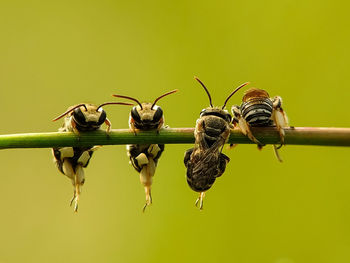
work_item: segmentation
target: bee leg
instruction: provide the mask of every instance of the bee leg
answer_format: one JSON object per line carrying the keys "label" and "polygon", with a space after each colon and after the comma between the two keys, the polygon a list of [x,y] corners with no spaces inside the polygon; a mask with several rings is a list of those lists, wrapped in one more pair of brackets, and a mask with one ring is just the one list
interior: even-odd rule
{"label": "bee leg", "polygon": [[[236,118],[233,118],[232,123],[230,123],[230,129],[232,130],[237,126],[238,122]],[[226,148],[229,150],[231,150],[239,144],[230,143],[228,147]]]}
{"label": "bee leg", "polygon": [[277,145],[273,145],[275,155],[279,162],[283,162],[283,160],[279,154],[278,150],[280,147],[275,146]]}
{"label": "bee leg", "polygon": [[73,133],[78,136],[78,140],[80,140],[80,134],[77,128],[76,127],[76,123],[72,117],[71,120],[71,125]]}
{"label": "bee leg", "polygon": [[247,122],[242,118],[240,118],[238,124],[238,126],[242,133],[245,135],[252,141],[258,145],[258,147],[261,147],[265,145],[255,138],[256,137],[252,134],[249,123]]}
{"label": "bee leg", "polygon": [[71,207],[76,198],[75,177],[76,177],[75,174],[74,170],[70,162],[66,159],[64,159],[62,166],[62,170],[65,175],[69,178],[70,178],[74,187],[73,197],[70,202],[70,205]]}
{"label": "bee leg", "polygon": [[152,204],[151,188],[151,186],[146,186],[144,187],[145,189],[146,202],[143,208],[143,212],[145,212],[145,209]]}
{"label": "bee leg", "polygon": [[104,123],[105,123],[107,127],[106,130],[107,135],[109,135],[109,133],[111,129],[111,125],[112,125],[108,118],[107,117]]}
{"label": "bee leg", "polygon": [[76,197],[76,190],[74,187],[74,191],[73,196],[70,202],[70,205],[71,207]]}
{"label": "bee leg", "polygon": [[285,133],[284,128],[288,127],[289,126],[288,122],[288,118],[286,114],[283,110],[281,104],[282,104],[282,100],[281,97],[277,96],[273,99],[273,107],[272,118],[280,135],[281,145],[284,145],[285,143],[284,136],[285,138]]}
{"label": "bee leg", "polygon": [[[200,192],[199,196],[196,200],[195,205],[197,208],[198,206],[200,210],[203,210],[203,200],[205,196],[205,192]],[[199,202],[199,207],[198,205]]]}
{"label": "bee leg", "polygon": [[164,118],[162,117],[159,122],[159,124],[156,131],[157,131],[157,133],[158,135],[160,131],[163,127],[164,123]]}
{"label": "bee leg", "polygon": [[134,120],[130,117],[129,121],[129,125],[130,131],[134,133],[135,136],[137,136],[137,132],[134,124]]}
{"label": "bee leg", "polygon": [[71,207],[74,201],[74,212],[77,212],[78,210],[78,205],[80,197],[80,191],[79,186],[77,183],[75,186],[74,194],[73,198],[71,202]]}
{"label": "bee leg", "polygon": [[[152,182],[152,178],[155,172],[155,163],[153,160],[153,158],[147,158],[147,157],[144,153],[143,155],[145,156],[148,162],[145,166],[144,164],[143,167],[140,172],[140,180],[143,185],[145,190],[145,194],[146,202],[143,208],[143,210],[144,212],[146,207],[151,205],[152,204],[151,189]],[[141,158],[138,159],[141,161]],[[141,153],[138,157],[141,155],[142,155]]]}
{"label": "bee leg", "polygon": [[74,212],[77,212],[78,210],[78,205],[80,197],[82,185],[83,185],[85,180],[84,175],[84,173],[82,165],[78,164],[74,175],[74,180],[72,180],[74,188],[74,194],[70,204],[72,206],[74,202]]}
{"label": "bee leg", "polygon": [[232,125],[233,123],[234,127],[238,127],[242,133],[246,136],[252,141],[258,145],[258,147],[261,147],[265,145],[258,140],[257,140],[253,134],[252,134],[249,123],[242,117],[241,112],[239,106],[235,105],[233,106],[232,106],[231,110],[234,117],[232,121]]}

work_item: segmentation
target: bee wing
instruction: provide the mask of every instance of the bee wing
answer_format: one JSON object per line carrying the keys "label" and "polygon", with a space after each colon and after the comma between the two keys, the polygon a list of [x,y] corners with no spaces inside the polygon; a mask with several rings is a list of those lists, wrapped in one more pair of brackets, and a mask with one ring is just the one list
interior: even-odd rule
{"label": "bee wing", "polygon": [[205,149],[199,156],[193,168],[193,172],[198,172],[202,171],[203,172],[207,172],[212,169],[216,169],[215,164],[219,163],[219,158],[221,151],[218,149],[222,146],[222,142],[223,141],[219,140],[213,144],[209,149]]}

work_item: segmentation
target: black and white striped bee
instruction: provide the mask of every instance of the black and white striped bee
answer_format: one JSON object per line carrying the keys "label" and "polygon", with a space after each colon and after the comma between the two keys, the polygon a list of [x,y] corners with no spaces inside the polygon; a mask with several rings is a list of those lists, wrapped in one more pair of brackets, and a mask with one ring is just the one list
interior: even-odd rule
{"label": "black and white striped bee", "polygon": [[284,128],[288,127],[288,119],[286,114],[282,108],[282,101],[281,97],[277,96],[270,98],[269,94],[264,90],[252,88],[245,92],[240,106],[236,105],[232,106],[232,113],[234,117],[233,124],[241,130],[244,135],[248,136],[248,138],[257,144],[260,150],[264,144],[257,140],[252,133],[250,127],[276,126],[280,136],[281,145],[279,146],[274,145],[274,149],[277,159],[281,162],[283,161],[279,155],[278,150],[284,143],[284,137],[285,135]]}
{"label": "black and white striped bee", "polygon": [[195,203],[201,210],[203,207],[203,199],[207,190],[209,190],[214,183],[217,177],[219,177],[225,172],[226,164],[230,161],[229,157],[222,153],[223,146],[227,141],[230,135],[230,131],[233,127],[231,123],[232,118],[229,112],[225,108],[228,101],[237,91],[250,83],[244,83],[234,90],[226,99],[222,107],[213,107],[211,97],[209,92],[203,83],[197,78],[195,78],[202,86],[206,92],[209,98],[210,107],[203,109],[200,114],[200,118],[197,120],[194,133],[195,139],[195,143],[194,147],[186,151],[184,159],[184,163],[187,169],[187,182],[191,189],[199,193],[199,196]]}
{"label": "black and white striped bee", "polygon": [[[74,211],[77,212],[81,189],[85,181],[83,168],[87,167],[91,158],[93,153],[100,146],[93,146],[89,147],[67,147],[53,148],[53,152],[54,160],[59,171],[70,179],[71,179],[74,189],[74,193],[70,203],[71,206],[74,201]],[[91,104],[80,104],[68,108],[68,110],[53,120],[56,121],[64,117],[65,117],[63,126],[58,130],[61,132],[73,132],[78,135],[81,132],[97,131],[104,122],[107,126],[106,132],[108,133],[111,127],[111,123],[107,118],[106,113],[101,106],[112,104],[123,105],[133,105],[133,104],[117,102],[107,102],[98,106]]]}
{"label": "black and white striped bee", "polygon": [[[130,163],[139,174],[141,183],[144,187],[146,199],[146,202],[143,208],[144,212],[147,206],[151,205],[152,201],[151,191],[152,179],[154,175],[158,161],[164,149],[164,144],[134,144],[132,145],[127,145],[127,153],[130,159]],[[164,120],[163,111],[160,107],[156,105],[157,101],[166,96],[176,92],[179,90],[173,90],[162,95],[155,99],[154,103],[141,103],[136,99],[131,97],[120,95],[112,95],[115,97],[123,98],[135,101],[138,105],[133,107],[130,113],[129,122],[130,129],[136,136],[138,131],[155,130],[159,132],[160,129],[164,127]]]}

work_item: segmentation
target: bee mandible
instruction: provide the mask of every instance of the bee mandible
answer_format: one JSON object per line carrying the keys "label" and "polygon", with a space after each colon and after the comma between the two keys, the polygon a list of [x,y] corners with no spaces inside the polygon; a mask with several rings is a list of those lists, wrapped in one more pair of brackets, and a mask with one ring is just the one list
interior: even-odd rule
{"label": "bee mandible", "polygon": [[244,135],[257,144],[259,149],[260,149],[265,145],[255,138],[251,131],[250,127],[259,127],[276,126],[280,136],[281,144],[280,146],[274,145],[274,151],[277,158],[280,162],[283,162],[277,150],[284,144],[285,133],[284,128],[288,127],[288,119],[286,114],[282,108],[282,97],[276,96],[271,99],[267,91],[261,89],[251,88],[246,91],[244,95],[240,106],[236,105],[232,106],[231,110],[234,117],[233,122],[234,126],[238,127]]}
{"label": "bee mandible", "polygon": [[200,118],[197,120],[194,133],[195,141],[194,147],[186,151],[184,159],[184,163],[187,169],[187,182],[191,189],[199,193],[199,196],[194,204],[201,209],[203,208],[203,201],[206,191],[209,190],[214,183],[217,177],[220,177],[224,172],[226,168],[226,164],[230,161],[229,157],[222,153],[223,146],[227,141],[230,135],[230,131],[233,127],[231,123],[232,119],[231,115],[225,108],[228,101],[237,91],[248,84],[248,82],[241,85],[232,92],[226,99],[222,107],[214,107],[211,98],[209,91],[199,79],[195,77],[195,78],[202,86],[208,95],[210,107],[203,109],[200,114]]}
{"label": "bee mandible", "polygon": [[[53,152],[54,160],[59,171],[70,179],[71,179],[74,189],[74,193],[70,203],[71,207],[74,202],[74,211],[77,212],[81,189],[85,181],[84,172],[83,168],[87,167],[94,151],[100,147],[98,146],[89,146],[87,147],[63,147],[53,148]],[[104,122],[107,126],[106,132],[108,133],[111,127],[111,123],[107,118],[106,112],[102,108],[103,106],[112,104],[121,105],[134,105],[129,103],[115,102],[108,102],[97,106],[93,104],[86,104],[84,103],[67,108],[69,109],[52,121],[56,121],[64,117],[65,117],[63,126],[59,128],[59,132],[73,132],[79,136],[80,132],[86,132],[98,130]]]}
{"label": "bee mandible", "polygon": [[[126,146],[129,159],[130,159],[130,163],[139,174],[141,184],[144,186],[146,201],[142,211],[145,211],[146,207],[152,204],[151,187],[152,183],[152,179],[155,173],[159,158],[164,150],[164,144],[133,144]],[[163,111],[160,106],[155,105],[161,98],[179,91],[177,90],[173,90],[156,98],[153,103],[141,103],[136,99],[128,96],[118,95],[112,95],[115,97],[128,99],[134,101],[138,104],[131,109],[129,120],[129,128],[136,136],[138,131],[154,130],[158,132],[164,127],[164,118]]]}

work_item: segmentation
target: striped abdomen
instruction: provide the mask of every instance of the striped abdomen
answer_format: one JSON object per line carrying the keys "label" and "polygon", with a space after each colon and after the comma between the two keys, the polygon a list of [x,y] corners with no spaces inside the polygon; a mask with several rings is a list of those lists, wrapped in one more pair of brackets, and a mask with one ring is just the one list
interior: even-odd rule
{"label": "striped abdomen", "polygon": [[246,102],[243,102],[240,108],[242,116],[251,126],[263,126],[270,125],[272,122],[271,117],[273,109],[272,101],[268,98],[254,98]]}

